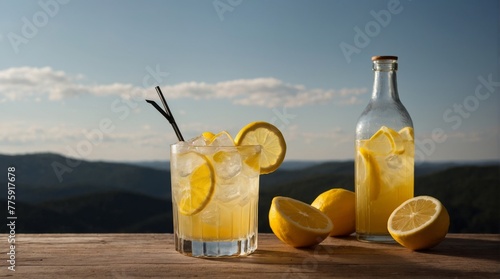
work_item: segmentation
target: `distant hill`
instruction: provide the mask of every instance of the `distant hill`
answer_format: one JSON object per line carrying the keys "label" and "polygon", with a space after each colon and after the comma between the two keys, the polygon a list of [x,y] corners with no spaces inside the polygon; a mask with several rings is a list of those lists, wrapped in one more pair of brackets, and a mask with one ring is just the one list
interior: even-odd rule
{"label": "distant hill", "polygon": [[[115,191],[127,192],[141,194],[155,198],[170,199],[170,176],[169,172],[144,167],[132,166],[127,164],[100,162],[79,161],[78,166],[72,167],[76,161],[59,155],[48,153],[37,154],[19,155],[14,156],[0,155],[0,169],[6,170],[8,166],[14,166],[16,170],[16,180],[18,193],[18,198],[27,203],[38,203],[58,199]],[[66,171],[58,176],[54,168],[62,165]],[[7,191],[0,191],[0,199],[5,199]],[[58,177],[62,178],[61,182]]]}
{"label": "distant hill", "polygon": [[449,212],[451,221],[450,230],[457,233],[476,232],[500,233],[500,168],[498,164],[494,166],[463,166],[450,168],[439,172],[423,176],[417,177],[415,183],[415,195],[429,195],[438,198],[445,206]]}
{"label": "distant hill", "polygon": [[[54,154],[31,154],[14,156],[0,155],[0,168],[5,170],[9,166],[16,166],[16,208],[18,219],[18,232],[172,232],[172,219],[170,193],[170,172],[147,167],[127,164],[83,161],[70,172],[64,174],[61,182],[57,179],[52,166],[53,161],[65,164],[67,158]],[[427,163],[416,166],[415,195],[430,195],[440,199],[447,208],[451,217],[451,232],[500,233],[500,206],[498,202],[500,195],[500,163],[472,165],[452,163]],[[259,208],[259,232],[270,232],[267,216],[272,198],[279,195],[292,197],[309,203],[322,192],[332,188],[342,188],[353,190],[353,173],[354,163],[350,161],[334,162],[295,164],[297,168],[281,169],[271,174],[261,176]],[[0,190],[0,200],[5,201],[7,192]],[[7,230],[5,226],[0,229],[1,233]]]}
{"label": "distant hill", "polygon": [[159,170],[168,171],[170,170],[170,162],[168,161],[134,161],[130,162],[123,162],[126,164],[134,166],[146,167]]}
{"label": "distant hill", "polygon": [[157,199],[138,194],[118,192],[103,193],[47,202],[35,205],[20,203],[16,204],[18,218],[17,222],[16,231],[26,233],[52,233],[65,232],[92,233],[157,232],[172,231],[172,225],[171,202],[167,200]]}

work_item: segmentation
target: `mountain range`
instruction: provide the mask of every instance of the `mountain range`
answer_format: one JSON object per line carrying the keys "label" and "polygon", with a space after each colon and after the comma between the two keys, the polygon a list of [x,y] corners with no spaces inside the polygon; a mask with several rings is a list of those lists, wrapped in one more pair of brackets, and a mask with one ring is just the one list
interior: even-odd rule
{"label": "mountain range", "polygon": [[[172,232],[172,222],[170,176],[169,170],[158,165],[168,166],[168,162],[158,162],[149,165],[144,162],[128,163],[93,162],[73,159],[50,153],[21,155],[0,155],[0,170],[7,172],[7,168],[11,166],[15,167],[15,189],[17,225],[17,231],[34,233],[59,232]],[[415,195],[430,195],[439,199],[449,211],[451,218],[450,232],[491,233],[500,233],[500,207],[498,202],[500,195],[500,162],[466,163],[444,162],[419,164],[415,167]],[[350,161],[320,162],[290,162],[290,163],[272,174],[261,176],[259,200],[259,232],[270,232],[267,216],[272,198],[279,195],[295,198],[308,203],[312,202],[317,195],[331,188],[343,188],[354,191],[354,163]],[[6,205],[7,189],[0,192],[0,200]],[[6,232],[5,225],[0,232]],[[3,215],[7,215],[6,208]]]}

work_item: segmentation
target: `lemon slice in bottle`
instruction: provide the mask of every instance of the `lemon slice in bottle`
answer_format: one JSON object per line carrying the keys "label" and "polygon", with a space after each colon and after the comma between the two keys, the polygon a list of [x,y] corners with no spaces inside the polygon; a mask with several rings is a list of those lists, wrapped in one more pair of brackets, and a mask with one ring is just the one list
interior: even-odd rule
{"label": "lemon slice in bottle", "polygon": [[378,163],[375,158],[373,154],[368,150],[362,147],[358,148],[358,157],[357,164],[359,164],[356,169],[358,170],[357,177],[361,180],[361,184],[365,185],[369,185],[369,196],[371,200],[376,200],[380,193],[381,184],[380,169]]}
{"label": "lemon slice in bottle", "polygon": [[385,126],[383,126],[369,139],[364,147],[370,151],[377,155],[400,154],[404,153],[405,150],[402,136],[397,132],[392,129]]}
{"label": "lemon slice in bottle", "polygon": [[275,171],[281,164],[285,158],[286,150],[286,143],[282,134],[276,126],[266,122],[252,122],[241,129],[235,138],[236,145],[261,145],[260,170],[260,174],[267,174]]}
{"label": "lemon slice in bottle", "polygon": [[414,139],[414,132],[413,128],[409,127],[405,127],[398,132],[401,137],[404,141],[413,141]]}

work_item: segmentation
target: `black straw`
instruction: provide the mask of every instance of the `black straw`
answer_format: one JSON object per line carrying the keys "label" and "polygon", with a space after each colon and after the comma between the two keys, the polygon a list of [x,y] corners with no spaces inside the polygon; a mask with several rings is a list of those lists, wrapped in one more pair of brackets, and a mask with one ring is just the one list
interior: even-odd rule
{"label": "black straw", "polygon": [[155,102],[151,100],[146,100],[146,102],[147,102],[154,106],[165,118],[171,122],[169,115],[167,115],[165,111]]}
{"label": "black straw", "polygon": [[179,129],[171,112],[163,95],[159,86],[155,86],[156,90],[162,102],[165,109],[165,111],[155,102],[151,100],[146,100],[146,101],[154,106],[171,124],[174,130],[179,141],[184,141],[184,139]]}

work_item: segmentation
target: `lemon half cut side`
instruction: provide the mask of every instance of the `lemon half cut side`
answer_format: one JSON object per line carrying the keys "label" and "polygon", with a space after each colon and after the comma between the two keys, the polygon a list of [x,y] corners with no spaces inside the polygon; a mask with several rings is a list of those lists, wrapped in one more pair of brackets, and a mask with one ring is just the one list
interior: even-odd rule
{"label": "lemon half cut side", "polygon": [[403,246],[413,250],[422,250],[432,248],[441,242],[445,237],[448,231],[450,222],[450,218],[446,209],[438,199],[428,196],[418,196],[404,202],[392,212],[388,220],[388,231],[395,240]]}

